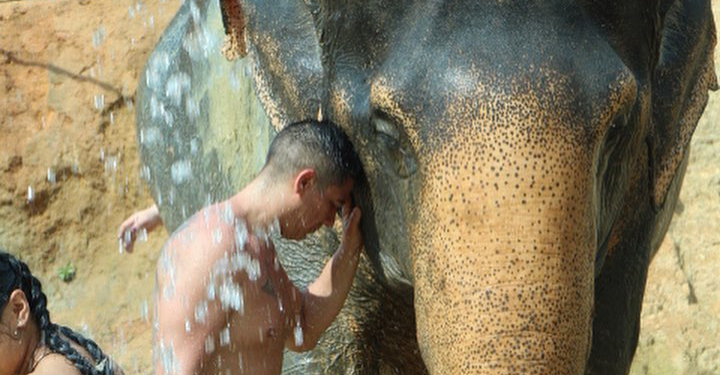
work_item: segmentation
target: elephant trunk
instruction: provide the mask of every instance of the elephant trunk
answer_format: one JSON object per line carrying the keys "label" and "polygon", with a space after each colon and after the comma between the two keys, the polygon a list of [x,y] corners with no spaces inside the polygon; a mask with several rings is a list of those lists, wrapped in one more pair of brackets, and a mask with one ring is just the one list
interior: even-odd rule
{"label": "elephant trunk", "polygon": [[548,157],[549,149],[539,151],[513,146],[494,154],[471,158],[455,150],[448,150],[440,157],[433,158],[444,162],[429,163],[425,174],[418,223],[412,228],[413,266],[418,337],[423,357],[431,374],[529,374],[578,375],[583,373],[591,341],[591,316],[593,305],[593,269],[595,242],[592,157],[559,145],[554,152],[555,157]]}

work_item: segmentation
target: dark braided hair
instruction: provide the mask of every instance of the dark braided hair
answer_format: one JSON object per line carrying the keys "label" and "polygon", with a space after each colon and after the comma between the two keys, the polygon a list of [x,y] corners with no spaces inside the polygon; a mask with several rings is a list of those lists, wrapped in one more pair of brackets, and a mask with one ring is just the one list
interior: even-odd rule
{"label": "dark braided hair", "polygon": [[[28,301],[32,315],[41,333],[41,342],[49,348],[51,352],[61,354],[74,364],[83,375],[114,375],[112,361],[106,356],[95,342],[75,332],[70,328],[52,323],[47,308],[47,299],[41,288],[41,282],[32,275],[27,265],[7,252],[0,250],[0,311],[3,309],[13,291],[19,289],[23,291]],[[66,337],[86,349],[91,356],[96,365],[91,362],[70,345]]]}

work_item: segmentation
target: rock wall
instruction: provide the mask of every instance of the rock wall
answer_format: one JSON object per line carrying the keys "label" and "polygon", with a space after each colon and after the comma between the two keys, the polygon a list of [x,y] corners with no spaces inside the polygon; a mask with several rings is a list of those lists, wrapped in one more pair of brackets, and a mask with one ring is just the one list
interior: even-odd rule
{"label": "rock wall", "polygon": [[[181,1],[76,0],[50,1],[26,0],[0,3],[0,246],[21,257],[39,278],[48,297],[52,320],[72,327],[91,336],[126,369],[126,374],[151,374],[151,327],[148,319],[154,282],[155,260],[166,235],[161,230],[151,236],[151,242],[138,244],[134,254],[120,254],[115,232],[124,217],[152,202],[140,177],[135,127],[134,102],[138,79],[150,51],[179,6]],[[57,272],[69,263],[76,271],[75,279],[68,283],[61,281]]]}

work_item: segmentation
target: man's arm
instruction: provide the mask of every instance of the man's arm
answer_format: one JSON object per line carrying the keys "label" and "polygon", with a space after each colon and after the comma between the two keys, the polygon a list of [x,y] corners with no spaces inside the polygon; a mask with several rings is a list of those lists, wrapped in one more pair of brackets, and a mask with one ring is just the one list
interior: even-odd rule
{"label": "man's arm", "polygon": [[339,247],[333,256],[326,264],[318,278],[308,286],[307,290],[302,292],[300,303],[296,305],[296,316],[300,316],[300,321],[294,320],[295,325],[301,328],[301,335],[292,331],[286,342],[286,348],[295,351],[305,351],[313,348],[323,333],[328,328],[343,306],[353,280],[358,263],[362,240],[359,225],[361,214],[360,209],[356,207],[351,210],[348,202],[343,208],[343,237]]}
{"label": "man's arm", "polygon": [[163,223],[157,205],[153,205],[145,209],[134,213],[124,220],[119,227],[117,235],[122,247],[128,252],[132,252],[134,243],[138,236],[138,232],[145,230],[149,233]]}
{"label": "man's arm", "polygon": [[194,231],[194,238],[189,241],[183,238],[183,231],[173,236],[169,241],[158,262],[156,299],[157,313],[157,332],[155,342],[156,358],[155,375],[197,375],[205,358],[205,341],[226,323],[227,313],[223,311],[217,299],[208,300],[207,283],[212,281],[211,273],[219,254],[225,253],[219,247],[224,244],[214,244],[208,234],[201,229],[188,227],[187,230]]}

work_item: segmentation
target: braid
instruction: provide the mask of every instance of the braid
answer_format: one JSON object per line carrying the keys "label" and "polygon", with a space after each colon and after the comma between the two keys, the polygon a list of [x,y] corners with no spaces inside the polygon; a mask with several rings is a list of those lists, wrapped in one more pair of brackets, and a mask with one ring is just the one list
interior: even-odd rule
{"label": "braid", "polygon": [[[33,315],[41,333],[41,340],[51,351],[62,355],[72,362],[83,375],[114,375],[110,359],[106,356],[95,342],[75,332],[69,328],[52,323],[47,308],[47,299],[42,290],[41,282],[31,274],[26,264],[15,258],[6,253],[0,252],[0,260],[5,260],[7,254],[7,260],[17,276],[15,288],[11,288],[8,293],[19,287],[26,295]],[[87,350],[98,365],[94,365],[74,348],[70,344],[63,336],[74,341]]]}

